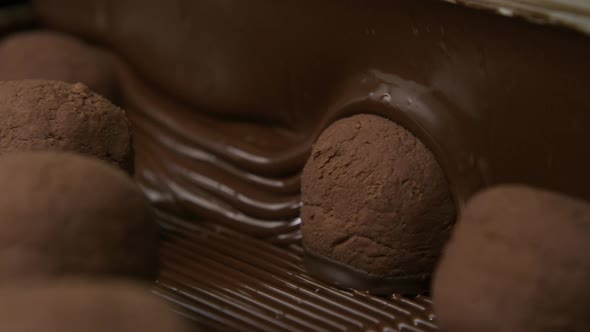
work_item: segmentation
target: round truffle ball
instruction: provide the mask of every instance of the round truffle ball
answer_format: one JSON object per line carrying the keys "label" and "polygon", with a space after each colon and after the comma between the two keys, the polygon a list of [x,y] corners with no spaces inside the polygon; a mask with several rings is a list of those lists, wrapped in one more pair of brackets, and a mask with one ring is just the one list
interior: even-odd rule
{"label": "round truffle ball", "polygon": [[5,285],[0,290],[0,331],[23,332],[37,331],[52,332],[67,332],[71,331],[84,332],[128,332],[133,331],[152,332],[190,332],[187,322],[183,321],[145,288],[137,284],[121,282],[93,282],[78,280],[69,280],[65,282],[25,283]]}
{"label": "round truffle ball", "polygon": [[336,121],[322,133],[314,146],[302,174],[302,194],[303,206],[301,210],[303,243],[307,253],[306,262],[322,260],[336,263],[341,269],[308,263],[310,270],[321,278],[351,287],[365,289],[375,292],[386,292],[395,291],[413,293],[425,291],[428,286],[428,279],[447,239],[455,217],[454,205],[443,173],[432,153],[410,132],[393,122],[378,116],[362,114]]}
{"label": "round truffle ball", "polygon": [[80,82],[88,86],[94,91],[111,100],[115,97],[117,89],[115,69],[112,58],[106,53],[74,37],[56,32],[40,30],[41,31],[28,31],[11,34],[0,41],[0,80],[44,79],[76,83]]}
{"label": "round truffle ball", "polygon": [[131,171],[133,167],[133,155],[130,123],[127,119],[124,111],[79,83],[71,85],[63,82],[39,80],[24,80],[20,81],[0,81],[0,150],[0,154],[13,151],[50,150],[72,151],[96,157],[120,166],[126,170]]}
{"label": "round truffle ball", "polygon": [[0,280],[54,277],[72,275],[119,276],[154,280],[157,273],[158,253],[158,228],[147,200],[131,179],[123,172],[98,159],[62,152],[23,152],[0,155],[0,182],[5,190],[0,205]]}
{"label": "round truffle ball", "polygon": [[436,272],[433,287],[434,307],[440,326],[446,331],[461,332],[474,331],[485,332],[524,331],[535,332],[562,331],[577,332],[588,331],[588,316],[590,305],[590,254],[590,203],[556,193],[519,185],[503,185],[481,192],[471,199],[464,208]]}

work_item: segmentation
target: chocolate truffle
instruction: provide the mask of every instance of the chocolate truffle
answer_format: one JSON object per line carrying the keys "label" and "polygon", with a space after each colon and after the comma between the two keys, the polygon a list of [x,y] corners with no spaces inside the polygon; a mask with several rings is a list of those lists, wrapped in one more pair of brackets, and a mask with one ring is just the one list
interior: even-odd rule
{"label": "chocolate truffle", "polygon": [[133,166],[133,155],[130,124],[123,110],[115,106],[104,98],[94,93],[81,83],[71,84],[56,81],[36,80],[22,80],[20,81],[0,81],[0,150],[0,154],[12,151],[43,150],[65,150],[89,155],[111,162],[131,172]]}
{"label": "chocolate truffle", "polygon": [[[302,194],[303,206],[301,210],[303,241],[307,254],[306,261],[311,262],[323,258],[340,263],[342,271],[333,273],[324,266],[311,264],[311,271],[324,279],[332,279],[347,286],[378,292],[400,291],[413,293],[426,290],[427,282],[447,238],[455,216],[454,205],[443,173],[431,152],[414,136],[408,131],[387,119],[372,115],[361,114],[340,120],[334,123],[321,134],[302,173]],[[353,273],[359,278],[371,282],[354,281]],[[342,272],[347,266],[351,273]]]}
{"label": "chocolate truffle", "polygon": [[94,91],[111,100],[115,99],[116,85],[116,76],[112,57],[105,52],[93,47],[74,37],[50,31],[27,31],[13,34],[6,37],[0,42],[0,80],[43,79],[76,83],[80,82],[88,86]]}
{"label": "chocolate truffle", "polygon": [[189,331],[187,324],[150,293],[150,290],[137,284],[121,282],[91,282],[79,280],[69,280],[65,282],[27,283],[4,285],[0,290],[0,330],[15,332],[43,331],[48,332],[128,332],[133,331],[152,332],[182,332]]}
{"label": "chocolate truffle", "polygon": [[17,278],[55,277],[69,275],[120,276],[145,279],[154,279],[157,272],[158,229],[146,198],[130,178],[123,172],[98,159],[62,152],[20,152],[0,155],[0,178],[4,191],[0,204],[0,280],[11,280]]}
{"label": "chocolate truffle", "polygon": [[461,332],[474,331],[485,332],[522,331],[537,332],[564,331],[575,332],[588,331],[588,316],[590,305],[590,255],[590,205],[586,202],[556,193],[519,185],[503,185],[481,192],[471,199],[465,207],[437,269],[433,285],[434,307],[440,324],[446,331]]}

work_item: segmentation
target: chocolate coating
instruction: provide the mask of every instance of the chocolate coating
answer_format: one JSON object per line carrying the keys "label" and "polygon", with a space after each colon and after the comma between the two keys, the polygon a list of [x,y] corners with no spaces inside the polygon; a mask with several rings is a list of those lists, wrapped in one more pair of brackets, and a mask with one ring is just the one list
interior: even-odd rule
{"label": "chocolate coating", "polygon": [[154,220],[147,200],[139,189],[125,173],[97,159],[61,152],[23,152],[0,155],[0,181],[8,190],[0,201],[0,226],[2,230],[0,237],[0,280],[54,277],[70,275],[117,276],[154,280],[157,270],[158,228]]}
{"label": "chocolate coating", "polygon": [[465,207],[437,269],[433,285],[434,306],[440,326],[447,331],[461,332],[474,331],[488,332],[495,331],[565,331],[580,332],[588,330],[588,309],[590,305],[590,288],[586,286],[590,278],[590,205],[586,202],[556,193],[519,185],[504,185],[487,190],[475,196]]}
{"label": "chocolate coating", "polygon": [[[426,280],[433,270],[454,221],[455,213],[454,206],[443,172],[431,152],[411,133],[388,119],[372,115],[361,114],[336,121],[322,133],[313,147],[311,155],[303,170],[301,181],[303,206],[301,210],[303,243],[308,252],[327,257],[373,275],[403,279]],[[388,289],[381,289],[380,292],[421,292],[427,289],[407,289],[393,281]]]}
{"label": "chocolate coating", "polygon": [[528,22],[437,0],[344,1],[223,1],[106,0],[36,0],[37,9],[47,24],[106,44],[128,63],[122,84],[130,113],[142,134],[137,143],[142,152],[141,181],[161,197],[168,197],[170,203],[260,237],[296,242],[298,191],[298,176],[319,133],[338,118],[360,113],[374,113],[393,120],[411,130],[437,157],[460,206],[474,193],[493,184],[516,182],[540,186],[586,199],[590,198],[590,178],[583,176],[590,167],[590,158],[584,142],[590,141],[590,133],[583,124],[590,122],[590,101],[585,83],[590,71],[590,45],[588,36],[567,29]]}
{"label": "chocolate coating", "polygon": [[131,128],[124,111],[112,104],[104,98],[94,93],[81,83],[71,84],[56,81],[38,80],[22,80],[18,81],[0,81],[0,115],[3,119],[0,123],[0,154],[15,151],[44,150],[59,150],[77,152],[105,160],[131,172],[133,168],[133,151],[131,141]]}
{"label": "chocolate coating", "polygon": [[168,331],[173,332],[184,332],[193,331],[164,305],[151,294],[149,290],[141,285],[119,281],[101,282],[91,282],[83,280],[68,280],[59,282],[27,283],[20,283],[5,285],[0,289],[0,327],[1,331],[24,332],[36,331],[53,332],[126,332],[133,331],[156,332]]}
{"label": "chocolate coating", "polygon": [[84,84],[94,91],[111,100],[116,96],[116,77],[112,58],[105,52],[89,45],[73,36],[51,31],[39,31],[28,31],[11,34],[0,41],[0,80],[42,79]]}

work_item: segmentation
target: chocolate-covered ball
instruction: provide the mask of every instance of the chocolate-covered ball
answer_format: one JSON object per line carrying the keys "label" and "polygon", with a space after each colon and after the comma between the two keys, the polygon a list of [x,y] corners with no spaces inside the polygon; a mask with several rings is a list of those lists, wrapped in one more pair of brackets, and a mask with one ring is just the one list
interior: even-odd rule
{"label": "chocolate-covered ball", "polygon": [[76,83],[81,82],[111,101],[115,96],[117,88],[115,71],[112,57],[103,51],[89,45],[83,41],[69,35],[62,34],[57,32],[40,30],[41,31],[28,31],[11,34],[0,41],[0,80],[40,79],[62,81],[70,83]]}
{"label": "chocolate-covered ball", "polygon": [[35,331],[56,332],[129,332],[135,331],[148,332],[184,332],[191,331],[186,322],[176,315],[151,293],[149,289],[137,284],[122,282],[92,282],[80,280],[69,280],[65,282],[21,283],[4,285],[0,290],[0,331],[29,332]]}
{"label": "chocolate-covered ball", "polygon": [[104,98],[92,92],[84,85],[42,80],[22,80],[20,81],[0,81],[0,154],[13,151],[46,150],[60,150],[76,152],[96,157],[117,165],[129,171],[133,169],[133,155],[130,124],[123,110],[115,106]]}
{"label": "chocolate-covered ball", "polygon": [[[455,216],[454,205],[443,173],[432,153],[411,133],[390,120],[373,115],[362,114],[339,120],[334,123],[323,132],[313,147],[311,155],[302,173],[302,194],[303,206],[301,210],[303,241],[310,262],[325,258],[338,264],[357,276],[347,275],[345,269],[332,273],[330,268],[316,265],[310,269],[319,276],[350,287],[367,289],[376,292],[402,291],[414,293],[424,291],[428,286],[427,280],[431,273],[447,238]],[[367,276],[367,282],[361,281],[363,274]]]}
{"label": "chocolate-covered ball", "polygon": [[118,276],[153,280],[157,274],[158,250],[158,229],[146,198],[130,178],[122,171],[98,159],[62,152],[21,152],[0,155],[0,181],[4,190],[0,203],[0,280],[55,277],[71,275]]}
{"label": "chocolate-covered ball", "polygon": [[434,306],[440,326],[446,331],[459,332],[523,332],[577,332],[588,331],[588,315],[590,311],[590,236],[590,203],[549,191],[518,185],[502,185],[477,194],[465,206],[436,272],[433,287]]}

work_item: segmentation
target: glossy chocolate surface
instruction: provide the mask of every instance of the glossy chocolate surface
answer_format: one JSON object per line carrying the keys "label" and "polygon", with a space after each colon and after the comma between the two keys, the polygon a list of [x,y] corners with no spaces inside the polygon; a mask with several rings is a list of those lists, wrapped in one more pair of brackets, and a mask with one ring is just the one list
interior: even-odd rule
{"label": "glossy chocolate surface", "polygon": [[[561,28],[535,24],[432,0],[416,1],[298,1],[269,5],[264,1],[175,1],[174,5],[162,6],[161,1],[100,1],[40,0],[39,9],[46,21],[53,26],[77,32],[111,46],[118,51],[135,72],[162,94],[161,98],[171,103],[172,95],[184,105],[171,105],[175,113],[137,94],[133,103],[148,103],[143,112],[170,118],[169,125],[179,139],[190,140],[199,137],[202,147],[241,170],[246,170],[266,178],[288,179],[299,171],[314,139],[325,126],[336,118],[360,112],[378,113],[398,121],[416,133],[435,151],[447,174],[458,201],[462,202],[478,189],[491,184],[506,182],[524,182],[590,199],[590,178],[585,174],[590,165],[586,144],[590,137],[585,125],[590,118],[590,102],[584,81],[590,70],[590,42],[587,36]],[[205,114],[214,125],[215,134],[190,130]],[[231,116],[231,123],[216,123],[226,116]],[[131,10],[141,4],[142,11]],[[176,112],[185,114],[184,122]]]}
{"label": "glossy chocolate surface", "polygon": [[[564,28],[538,24],[434,0],[346,1],[254,1],[180,0],[175,2],[127,0],[39,0],[37,7],[47,25],[81,35],[107,46],[121,56],[121,80],[127,107],[137,130],[138,178],[155,203],[178,214],[210,219],[256,237],[282,243],[298,242],[299,174],[317,135],[336,119],[358,113],[375,113],[400,123],[424,141],[436,155],[444,169],[459,207],[479,189],[498,183],[523,182],[590,200],[590,157],[588,153],[590,110],[587,82],[590,71],[590,39],[587,35]],[[236,304],[241,293],[226,294],[234,288],[248,287],[243,275],[232,277],[212,292],[207,274],[194,273],[198,268],[186,262],[182,274],[174,273],[163,280],[168,297],[199,318],[220,315],[213,323],[237,328],[245,316],[278,324],[270,312],[227,312],[211,309]],[[301,303],[292,293],[300,290],[290,269],[264,267],[265,273],[248,270],[255,258],[231,259],[224,261],[232,269],[246,269],[254,274],[250,296],[259,296],[259,285]],[[301,319],[295,306],[280,312],[302,324],[325,319],[312,311],[322,307],[315,303],[330,303],[341,309],[331,287],[328,294],[312,295]],[[183,248],[163,248],[168,261],[199,259],[190,250],[216,251],[221,242],[209,241],[184,241]],[[387,325],[358,308],[351,311],[377,325],[354,325],[358,330],[373,326],[412,330],[425,318],[411,318],[411,325]],[[282,272],[287,281],[278,286],[268,279],[269,287],[256,278],[268,278]],[[258,297],[245,299],[268,311],[270,307]],[[375,305],[389,308],[381,298],[367,297]]]}
{"label": "glossy chocolate surface", "polygon": [[404,294],[419,294],[429,288],[431,281],[429,276],[404,276],[400,277],[377,275],[363,271],[337,261],[315,253],[304,247],[305,253],[305,268],[316,277],[333,285],[345,288],[368,292],[371,294],[389,294],[397,292]]}
{"label": "glossy chocolate surface", "polygon": [[339,289],[309,276],[303,267],[302,248],[297,245],[282,248],[211,223],[187,223],[164,213],[158,213],[159,220],[166,226],[161,248],[161,271],[159,281],[153,291],[170,302],[174,310],[209,331],[384,331],[429,332],[438,330],[431,307],[431,300],[426,296],[408,297],[397,295],[375,297],[361,291]]}

